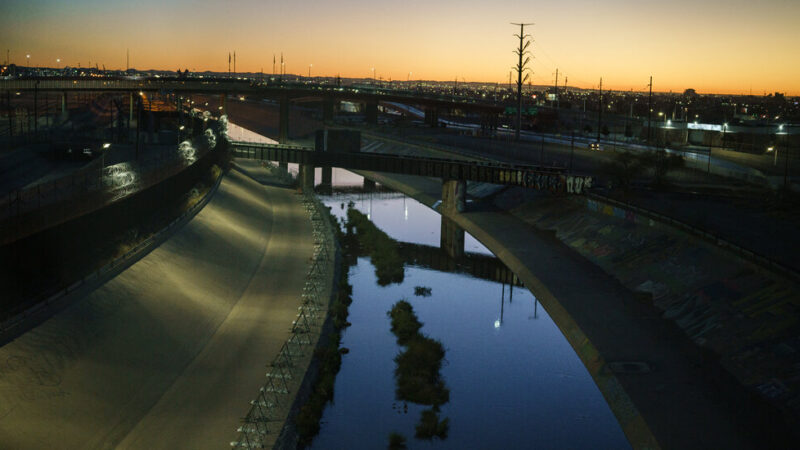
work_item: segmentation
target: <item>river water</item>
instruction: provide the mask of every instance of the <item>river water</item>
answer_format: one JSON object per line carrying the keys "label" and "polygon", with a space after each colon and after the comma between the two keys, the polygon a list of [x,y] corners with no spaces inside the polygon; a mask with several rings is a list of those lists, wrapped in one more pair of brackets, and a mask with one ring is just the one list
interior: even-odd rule
{"label": "river water", "polygon": [[[402,282],[379,286],[370,256],[359,256],[349,272],[353,292],[349,320],[353,325],[343,331],[342,346],[348,348],[336,379],[334,402],[325,408],[320,432],[311,446],[317,449],[386,448],[392,431],[406,436],[408,448],[497,449],[526,448],[630,448],[625,436],[591,377],[555,324],[528,289],[500,282],[485,274],[469,275],[463,268],[450,271],[434,270],[430,255],[440,255],[440,218],[437,212],[399,193],[335,192],[321,198],[337,217],[344,218],[349,203],[405,249],[409,264],[404,265]],[[394,357],[403,350],[390,330],[390,319],[386,313],[401,298],[411,303],[422,325],[421,333],[441,342],[446,352],[440,374],[450,392],[449,401],[441,406],[440,417],[449,419],[447,438],[415,439],[415,427],[425,406],[399,401],[395,399]],[[467,233],[464,248],[471,258],[502,266],[483,245]],[[359,186],[363,178],[334,168],[334,186]],[[430,296],[415,296],[415,287],[430,287]],[[418,259],[408,257],[408,253],[420,253]]]}

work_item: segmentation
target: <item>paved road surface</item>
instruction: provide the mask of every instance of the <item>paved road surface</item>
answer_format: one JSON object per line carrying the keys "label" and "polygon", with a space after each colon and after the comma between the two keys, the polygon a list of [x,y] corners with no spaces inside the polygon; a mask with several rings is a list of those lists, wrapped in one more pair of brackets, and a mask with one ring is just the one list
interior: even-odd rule
{"label": "paved road surface", "polygon": [[277,354],[295,316],[312,247],[311,227],[306,214],[292,190],[261,185],[231,170],[210,203],[180,231],[126,271],[49,320],[0,349],[0,448],[26,449],[31,448],[225,448],[236,435],[235,431],[264,379],[265,365]]}

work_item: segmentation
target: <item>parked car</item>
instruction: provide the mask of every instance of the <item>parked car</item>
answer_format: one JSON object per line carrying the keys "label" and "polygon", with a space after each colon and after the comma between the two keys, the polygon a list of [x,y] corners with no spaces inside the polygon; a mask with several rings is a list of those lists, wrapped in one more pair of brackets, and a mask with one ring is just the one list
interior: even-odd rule
{"label": "parked car", "polygon": [[598,142],[592,142],[589,147],[590,150],[597,150],[599,151],[603,149],[600,143]]}

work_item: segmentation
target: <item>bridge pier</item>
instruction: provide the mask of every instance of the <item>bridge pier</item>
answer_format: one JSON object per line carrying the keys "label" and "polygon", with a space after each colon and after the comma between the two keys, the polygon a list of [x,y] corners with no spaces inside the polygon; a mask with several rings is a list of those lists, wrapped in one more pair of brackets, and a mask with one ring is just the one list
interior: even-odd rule
{"label": "bridge pier", "polygon": [[465,211],[466,207],[466,181],[462,180],[445,179],[442,183],[442,201],[440,211],[442,215],[451,215],[455,213],[459,213]]}
{"label": "bridge pier", "polygon": [[322,108],[323,106],[323,121],[325,124],[329,124],[333,123],[335,116],[335,110],[338,102],[332,98],[327,98],[327,97],[323,99]]}
{"label": "bridge pier", "polygon": [[425,123],[435,128],[438,127],[438,110],[434,107],[427,107],[424,111],[425,117],[424,115]]}
{"label": "bridge pier", "polygon": [[282,95],[279,100],[279,138],[278,140],[280,144],[284,144],[288,143],[289,131],[289,114],[290,108],[289,99],[287,95]]}
{"label": "bridge pier", "polygon": [[378,121],[378,106],[377,102],[367,102],[365,109],[365,120],[367,124],[377,125]]}
{"label": "bridge pier", "polygon": [[455,259],[463,258],[465,254],[464,250],[465,234],[464,229],[460,227],[451,219],[441,214],[441,224],[440,247],[450,258]]}
{"label": "bridge pier", "polygon": [[328,166],[324,166],[321,170],[322,174],[321,187],[322,193],[327,194],[332,193],[332,167]]}
{"label": "bridge pier", "polygon": [[373,180],[369,179],[365,177],[363,181],[363,189],[366,191],[370,192],[375,190],[376,188],[376,182]]}
{"label": "bridge pier", "polygon": [[299,171],[298,176],[300,183],[300,188],[302,192],[313,192],[314,188],[314,182],[315,168],[313,165],[303,164],[299,164]]}

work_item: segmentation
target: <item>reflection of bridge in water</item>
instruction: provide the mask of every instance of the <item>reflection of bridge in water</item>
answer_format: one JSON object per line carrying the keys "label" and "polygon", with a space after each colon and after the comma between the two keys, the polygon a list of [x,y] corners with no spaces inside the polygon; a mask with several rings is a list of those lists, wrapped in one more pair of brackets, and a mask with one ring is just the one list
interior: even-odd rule
{"label": "reflection of bridge in water", "polygon": [[[459,256],[451,258],[443,248],[426,245],[396,241],[398,252],[401,257],[404,266],[414,266],[442,272],[466,274],[479,279],[506,284],[524,287],[522,283],[512,271],[495,256],[477,253],[461,252]],[[362,257],[369,255],[364,252],[356,256]]]}
{"label": "reflection of bridge in water", "polygon": [[519,286],[524,286],[511,270],[496,257],[489,255],[465,252],[459,257],[455,258],[451,257],[441,248],[418,244],[398,242],[398,249],[405,265],[411,265],[444,272],[464,273],[480,279]]}

